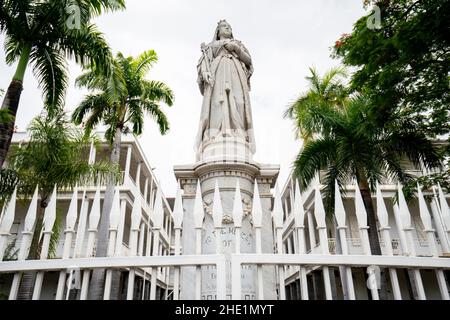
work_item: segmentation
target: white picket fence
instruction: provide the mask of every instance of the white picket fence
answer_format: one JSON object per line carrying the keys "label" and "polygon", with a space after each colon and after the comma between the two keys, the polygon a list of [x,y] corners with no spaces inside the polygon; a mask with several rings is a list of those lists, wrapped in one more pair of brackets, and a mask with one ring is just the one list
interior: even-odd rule
{"label": "white picket fence", "polygon": [[[336,254],[334,249],[335,239],[328,238],[324,207],[319,186],[315,186],[314,217],[319,237],[319,245],[307,253],[305,234],[305,212],[300,189],[296,184],[293,211],[298,253],[288,254],[283,248],[283,230],[285,224],[280,192],[275,188],[272,222],[274,230],[275,253],[262,253],[262,209],[258,186],[255,180],[251,215],[255,238],[255,253],[241,253],[239,245],[235,245],[235,252],[229,257],[231,264],[231,299],[242,300],[241,275],[243,265],[256,265],[256,299],[264,299],[263,266],[276,266],[277,274],[278,299],[286,299],[285,282],[295,269],[300,283],[301,299],[309,299],[307,275],[312,269],[321,270],[325,299],[333,299],[330,268],[338,268],[346,287],[349,299],[356,299],[352,268],[366,268],[370,279],[376,279],[375,271],[377,267],[388,270],[393,298],[399,300],[403,298],[397,273],[397,269],[409,269],[411,274],[411,284],[415,289],[417,299],[428,299],[420,270],[434,270],[441,298],[449,301],[448,285],[444,271],[450,270],[450,258],[441,256],[438,247],[445,253],[449,253],[450,211],[442,189],[438,186],[438,192],[431,204],[431,215],[419,186],[417,196],[419,201],[420,217],[428,237],[427,244],[431,249],[432,257],[419,257],[412,237],[411,216],[400,185],[398,189],[399,200],[394,209],[397,224],[400,228],[400,237],[392,242],[387,210],[379,186],[376,193],[377,213],[383,247],[383,256],[372,255],[368,236],[367,215],[359,189],[355,187],[355,204],[362,250],[361,254],[349,253],[349,245],[352,240],[347,234],[346,220],[347,216],[338,187],[335,196],[335,214],[342,254]],[[76,227],[79,211],[77,207],[78,189],[74,189],[66,220],[62,258],[48,259],[49,244],[56,215],[57,192],[55,188],[45,212],[41,234],[42,246],[39,260],[26,260],[35,229],[38,195],[37,188],[28,209],[24,224],[24,229],[17,242],[20,246],[17,261],[4,261],[0,262],[0,275],[13,274],[9,295],[9,299],[17,299],[23,273],[33,271],[37,273],[33,287],[32,299],[40,299],[46,272],[59,272],[55,298],[59,300],[69,298],[73,277],[79,277],[79,299],[87,299],[91,271],[96,268],[107,269],[103,299],[111,299],[111,269],[128,270],[128,280],[126,288],[126,299],[133,299],[136,274],[144,272],[144,278],[150,282],[149,299],[156,299],[156,289],[158,282],[166,282],[166,298],[180,299],[180,268],[196,266],[195,281],[195,299],[201,299],[201,267],[214,265],[217,269],[216,299],[225,299],[227,295],[226,260],[219,244],[215,254],[202,254],[202,231],[205,215],[200,184],[198,183],[193,212],[195,220],[196,236],[196,255],[181,255],[181,242],[183,219],[183,203],[180,187],[175,200],[173,215],[174,226],[173,255],[149,255],[150,249],[143,253],[141,232],[142,206],[141,197],[135,197],[131,217],[130,239],[127,251],[121,249],[121,241],[117,243],[119,231],[119,218],[121,210],[120,189],[116,188],[110,218],[108,257],[92,257],[100,215],[100,192],[97,188],[88,221],[87,247],[80,253],[72,243],[77,237]],[[15,215],[17,191],[15,190],[2,212],[0,223],[0,261],[10,240],[10,233]],[[151,216],[153,252],[160,252],[159,245],[164,222],[164,212],[162,195],[158,189]],[[232,215],[235,229],[236,243],[240,243],[240,231],[244,214],[241,199],[241,190],[237,181]],[[223,211],[218,183],[216,182],[212,214],[215,229],[219,230],[222,226]],[[371,299],[379,300],[379,291],[376,285],[370,285]],[[393,243],[402,246],[402,255],[394,255]],[[440,235],[438,240],[435,235],[435,231]]]}

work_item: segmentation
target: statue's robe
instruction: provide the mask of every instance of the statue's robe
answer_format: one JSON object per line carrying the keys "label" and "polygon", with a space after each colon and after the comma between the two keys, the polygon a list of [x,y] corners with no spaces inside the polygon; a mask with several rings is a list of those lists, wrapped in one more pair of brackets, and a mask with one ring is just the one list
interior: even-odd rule
{"label": "statue's robe", "polygon": [[[250,88],[250,79],[253,69],[248,51],[240,41],[232,40],[243,50],[243,54],[248,56],[247,66],[235,52],[230,53],[224,46],[225,41],[221,40],[217,40],[210,43],[204,48],[204,52],[198,63],[198,82],[200,90],[204,97],[202,106],[199,130],[196,141],[196,147],[199,152],[201,145],[209,140],[218,136],[233,136],[245,139],[248,142],[251,153],[255,153],[255,143],[249,94]],[[214,83],[212,87],[203,78],[203,74],[209,70],[214,79]]]}

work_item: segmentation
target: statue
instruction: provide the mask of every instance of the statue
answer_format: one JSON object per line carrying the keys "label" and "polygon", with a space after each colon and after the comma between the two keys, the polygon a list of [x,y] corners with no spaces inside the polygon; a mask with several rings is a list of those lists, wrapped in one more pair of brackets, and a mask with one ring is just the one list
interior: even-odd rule
{"label": "statue", "polygon": [[212,43],[201,45],[202,55],[197,66],[198,72],[198,82],[203,98],[199,130],[196,141],[196,146],[198,153],[204,143],[218,137],[230,137],[244,140],[253,155],[255,151],[255,143],[249,94],[250,88],[250,78],[253,72],[252,60],[248,51],[240,41],[234,39],[231,27],[225,20],[220,20],[217,25]]}

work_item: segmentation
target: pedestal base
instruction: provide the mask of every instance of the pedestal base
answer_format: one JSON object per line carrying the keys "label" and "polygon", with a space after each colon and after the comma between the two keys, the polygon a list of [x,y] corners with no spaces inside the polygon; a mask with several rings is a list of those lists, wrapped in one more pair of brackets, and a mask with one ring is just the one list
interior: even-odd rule
{"label": "pedestal base", "polygon": [[[221,241],[222,252],[227,258],[227,299],[231,299],[231,281],[230,258],[235,251],[235,230],[232,218],[232,212],[236,182],[239,178],[244,211],[244,216],[241,231],[240,249],[242,253],[255,253],[255,244],[254,229],[251,223],[251,211],[253,199],[254,181],[257,179],[263,212],[262,245],[262,253],[273,253],[273,233],[271,217],[272,196],[271,189],[275,184],[279,171],[279,165],[266,165],[249,162],[230,161],[222,160],[211,162],[200,162],[193,165],[175,166],[174,170],[176,178],[180,181],[181,187],[184,191],[183,200],[184,213],[182,236],[182,255],[195,254],[195,231],[193,210],[197,181],[200,181],[205,211],[204,230],[202,236],[202,254],[216,254],[216,241]],[[242,272],[242,299],[255,299],[257,290],[256,283],[256,266],[244,266]],[[181,273],[180,292],[180,299],[195,299],[195,268],[183,268]],[[216,179],[218,182],[224,215],[222,223],[223,227],[219,237],[214,230],[212,212],[214,190]],[[204,267],[202,271],[202,299],[215,299],[216,289],[215,268]],[[275,267],[268,266],[263,268],[264,286],[264,299],[276,299]]]}

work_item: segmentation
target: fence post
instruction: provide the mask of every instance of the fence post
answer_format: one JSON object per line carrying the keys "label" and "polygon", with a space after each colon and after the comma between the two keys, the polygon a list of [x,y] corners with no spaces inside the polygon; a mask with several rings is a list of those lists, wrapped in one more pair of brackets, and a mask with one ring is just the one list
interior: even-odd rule
{"label": "fence post", "polygon": [[[131,215],[130,238],[130,242],[131,256],[138,256],[138,233],[139,233],[142,214],[141,198],[140,191],[136,192]],[[127,289],[127,300],[133,300],[134,291],[135,273],[135,269],[130,267],[129,273]],[[140,163],[139,168],[138,173],[140,170]]]}
{"label": "fence post", "polygon": [[[405,237],[408,244],[409,250],[412,257],[416,256],[416,252],[413,237],[411,223],[411,216],[403,193],[402,188],[398,182],[398,190],[399,212],[400,220],[402,224],[402,227],[405,233]],[[426,300],[425,290],[424,289],[422,279],[420,274],[420,270],[416,269],[412,269],[414,281],[418,296],[419,300]]]}
{"label": "fence post", "polygon": [[[359,226],[362,243],[365,255],[371,255],[371,251],[368,233],[367,218],[367,213],[365,207],[359,187],[357,181],[355,184],[355,209],[357,220]],[[379,296],[378,289],[376,286],[371,285],[370,288],[373,301],[374,300],[379,300]],[[368,268],[369,280],[371,277],[375,277],[374,271],[372,268]]]}
{"label": "fence post", "polygon": [[[48,254],[51,236],[53,227],[56,217],[56,186],[55,184],[53,191],[50,201],[44,213],[43,226],[40,237],[44,236],[41,251],[40,259],[43,260],[48,258]],[[41,292],[42,284],[44,276],[44,271],[39,271],[36,277],[34,289],[33,291],[32,300],[39,300]]]}
{"label": "fence post", "polygon": [[[283,236],[282,232],[283,228],[283,210],[281,201],[281,197],[277,182],[275,186],[275,196],[273,209],[272,214],[273,222],[276,234],[276,248],[278,254],[283,254],[283,241],[282,236]],[[284,265],[278,265],[279,281],[279,291],[280,295],[279,296],[280,300],[286,300],[285,284],[284,273]]]}
{"label": "fence post", "polygon": [[[153,248],[152,252],[153,256],[159,255],[160,230],[163,228],[164,216],[164,210],[163,206],[161,188],[157,187],[157,194],[155,200],[156,201],[154,206],[153,217],[153,228],[154,232],[153,237]],[[156,288],[158,277],[157,278],[158,271],[158,267],[152,267],[151,270],[150,298],[150,300],[156,300]]]}
{"label": "fence post", "polygon": [[[349,254],[348,245],[346,235],[346,228],[347,230],[346,221],[346,214],[341,195],[338,183],[335,180],[335,216],[337,224],[337,228],[341,242],[342,254],[347,255]],[[356,300],[354,286],[351,267],[344,266],[344,270],[345,274],[341,275],[345,277],[348,294],[348,298],[351,300]]]}
{"label": "fence post", "polygon": [[[255,178],[254,187],[253,198],[252,213],[252,217],[253,225],[255,229],[255,238],[256,254],[262,254],[262,240],[261,236],[262,222],[262,212],[261,197],[260,199],[258,184]],[[263,273],[262,267],[259,263],[257,266],[257,273],[258,291],[257,296],[258,300],[264,300]],[[239,284],[239,297],[235,299],[241,299],[240,294],[241,288]],[[240,284],[240,276],[239,277],[239,282]],[[240,269],[238,273],[240,274]]]}
{"label": "fence post", "polygon": [[[107,257],[113,257],[116,246],[117,235],[121,209],[120,198],[120,192],[118,187],[116,185],[116,188],[110,213],[110,220],[109,239],[107,253]],[[106,270],[105,284],[104,289],[104,300],[109,300],[111,291],[112,270]]]}
{"label": "fence post", "polygon": [[[24,229],[22,233],[22,240],[18,256],[19,261],[26,259],[29,253],[31,243],[34,232],[35,224],[37,213],[38,190],[39,190],[37,185],[28,209],[24,223]],[[14,276],[9,295],[9,300],[13,300],[17,299],[20,283],[22,275],[22,272],[16,272]]]}
{"label": "fence post", "polygon": [[[97,232],[98,225],[100,218],[100,190],[98,185],[94,198],[91,210],[89,217],[89,222],[88,237],[87,246],[85,254],[85,257],[88,258],[92,256],[95,243],[95,240]],[[88,295],[89,279],[91,270],[85,270],[84,269],[80,295],[80,300],[86,300]]]}
{"label": "fence post", "polygon": [[10,236],[10,232],[12,225],[14,221],[15,210],[16,204],[17,186],[16,186],[8,202],[4,208],[4,213],[0,220],[0,263],[3,259],[4,253],[7,247],[8,237]]}
{"label": "fence post", "polygon": [[[393,254],[391,239],[389,231],[390,230],[388,213],[382,196],[381,190],[377,182],[376,198],[377,204],[377,214],[380,225],[380,233],[385,245],[385,251],[386,255],[392,256]],[[389,268],[390,277],[393,289],[394,300],[402,300],[400,287],[398,279],[397,270],[394,268]]]}
{"label": "fence post", "polygon": [[[432,253],[434,257],[439,257],[438,253],[435,236],[435,231],[432,227],[431,217],[420,187],[417,183],[417,188],[419,205],[420,215],[422,222],[424,226],[424,230],[423,231],[427,233],[429,243],[432,249]],[[444,274],[442,270],[435,270],[436,275],[441,295],[443,300],[449,300],[448,288],[446,283]]]}
{"label": "fence post", "polygon": [[[66,259],[70,258],[70,251],[72,244],[73,235],[75,231],[74,229],[77,218],[78,208],[77,203],[78,205],[78,192],[77,187],[75,187],[73,193],[72,197],[66,217],[66,225],[64,245],[62,258]],[[62,300],[64,292],[66,275],[66,271],[63,269],[60,273],[58,283],[56,295],[56,300]]]}
{"label": "fence post", "polygon": [[[174,205],[174,210],[173,214],[174,218],[175,246],[175,254],[176,256],[181,254],[180,250],[181,242],[181,231],[183,219],[183,208],[181,192],[181,188],[179,182],[177,184],[177,192]],[[175,300],[179,300],[180,271],[180,267],[175,267],[174,270],[173,298]]]}
{"label": "fence post", "polygon": [[[322,254],[329,255],[328,240],[327,232],[326,231],[325,212],[320,191],[319,185],[317,185],[315,191],[315,199],[314,203],[315,207],[315,215],[317,226],[319,233],[320,243]],[[323,266],[322,269],[323,271],[324,285],[326,297],[327,300],[332,300],[331,284],[329,270],[328,266]]]}
{"label": "fence post", "polygon": [[[195,251],[196,255],[200,255],[202,252],[202,235],[204,214],[204,210],[202,197],[200,185],[200,181],[197,181],[197,186],[193,212],[194,216],[194,223],[196,231],[196,242]],[[195,295],[195,300],[200,300],[201,296],[201,266],[196,266]]]}

